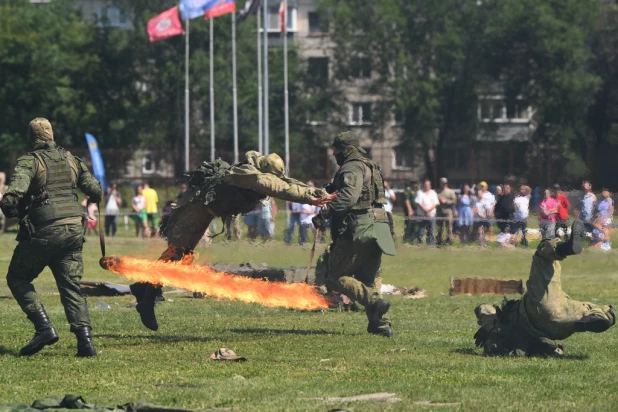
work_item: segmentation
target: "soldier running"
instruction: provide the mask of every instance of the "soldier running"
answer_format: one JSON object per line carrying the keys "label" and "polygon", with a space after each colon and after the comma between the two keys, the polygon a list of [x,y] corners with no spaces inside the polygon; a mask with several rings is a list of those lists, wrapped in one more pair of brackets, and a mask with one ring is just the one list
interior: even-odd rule
{"label": "soldier running", "polygon": [[382,254],[395,255],[395,250],[392,233],[392,217],[383,208],[385,203],[383,179],[379,165],[363,156],[365,150],[360,147],[358,139],[350,132],[345,132],[336,136],[333,144],[335,157],[340,168],[334,177],[334,181],[327,190],[331,192],[338,191],[338,195],[323,213],[314,218],[314,226],[323,227],[325,218],[331,218],[331,234],[333,241],[328,250],[319,258],[316,269],[316,282],[325,282],[329,289],[343,294],[365,307],[368,319],[368,333],[389,337],[393,334],[391,323],[386,315],[391,305],[382,298],[380,290],[381,284],[380,271]]}
{"label": "soldier running", "polygon": [[0,206],[6,217],[20,217],[20,230],[17,237],[18,243],[8,268],[7,283],[13,295],[36,329],[32,340],[20,350],[20,356],[34,355],[47,346],[57,342],[60,338],[48,317],[32,283],[46,266],[50,268],[56,281],[66,316],[70,324],[70,329],[77,337],[77,356],[84,357],[97,356],[91,338],[91,326],[87,304],[79,285],[83,272],[82,250],[84,239],[82,222],[83,210],[77,200],[77,188],[90,197],[91,201],[98,204],[103,194],[100,183],[91,175],[83,161],[57,145],[54,141],[52,126],[46,118],[36,118],[30,122],[28,132],[33,151],[19,158],[8,189],[0,203]]}

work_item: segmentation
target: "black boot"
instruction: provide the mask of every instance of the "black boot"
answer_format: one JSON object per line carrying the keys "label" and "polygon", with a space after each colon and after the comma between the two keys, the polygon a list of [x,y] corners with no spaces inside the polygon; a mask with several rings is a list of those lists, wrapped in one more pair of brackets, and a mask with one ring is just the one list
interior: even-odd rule
{"label": "black boot", "polygon": [[91,328],[86,326],[78,329],[74,332],[76,336],[77,340],[77,357],[96,357],[97,353],[93,345],[92,341]]}
{"label": "black boot", "polygon": [[44,309],[42,307],[41,309],[30,313],[27,315],[29,320],[34,324],[35,330],[35,334],[31,341],[20,350],[19,356],[30,356],[35,354],[42,350],[45,346],[54,344],[60,339],[56,331],[52,325]]}
{"label": "black boot", "polygon": [[368,333],[392,338],[393,332],[390,322],[385,322],[382,318],[388,311],[390,307],[389,303],[383,299],[379,299],[375,302],[366,308],[369,322],[367,329]]}
{"label": "black boot", "polygon": [[558,244],[556,247],[557,254],[563,257],[580,254],[582,251],[582,238],[584,235],[584,223],[577,219],[572,225],[570,238],[566,242]]}
{"label": "black boot", "polygon": [[148,284],[148,286],[143,294],[141,301],[138,300],[136,307],[136,309],[140,315],[141,320],[144,326],[154,331],[158,331],[158,323],[156,317],[154,308],[155,306],[157,296],[159,295],[161,291],[160,287],[156,287],[152,284]]}

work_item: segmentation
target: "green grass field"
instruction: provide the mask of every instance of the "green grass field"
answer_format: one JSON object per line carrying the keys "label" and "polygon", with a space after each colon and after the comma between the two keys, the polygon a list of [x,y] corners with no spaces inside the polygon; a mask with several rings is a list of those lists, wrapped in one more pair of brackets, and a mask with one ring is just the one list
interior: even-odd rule
{"label": "green grass field", "polygon": [[[429,298],[412,300],[398,296],[390,297],[395,334],[391,340],[367,335],[365,314],[331,311],[325,314],[264,307],[209,298],[200,300],[172,293],[157,307],[160,329],[156,334],[143,327],[129,297],[89,299],[98,359],[75,359],[75,342],[67,324],[51,273],[47,269],[35,283],[62,340],[32,358],[18,358],[13,355],[32,337],[32,328],[14,300],[0,298],[0,402],[26,402],[48,395],[82,394],[88,402],[109,406],[139,400],[192,409],[227,408],[246,411],[301,410],[325,411],[336,408],[351,408],[362,411],[428,409],[503,410],[612,410],[618,408],[618,328],[602,334],[579,334],[566,341],[565,359],[504,359],[483,357],[473,346],[475,319],[471,309],[480,302],[498,303],[501,296],[448,297],[449,280],[453,275],[526,279],[533,249],[482,249],[473,246],[440,249],[399,245],[397,257],[383,259],[383,283],[426,288]],[[618,304],[618,251],[587,250],[580,256],[570,258],[563,263],[564,287],[573,298]],[[229,243],[217,239],[211,246],[199,246],[200,262],[238,263],[243,262],[266,263],[275,266],[306,265],[310,246],[286,246],[279,241],[252,244],[247,242]],[[135,239],[122,229],[119,237],[108,240],[108,253],[156,258],[164,247],[162,240],[146,241]],[[124,279],[99,268],[98,239],[92,236],[85,245],[85,280],[129,283]],[[356,403],[329,402],[313,398],[344,397],[381,392],[396,393],[399,403]],[[248,358],[246,363],[216,363],[208,358],[219,347],[227,347]],[[13,234],[0,235],[0,271],[5,273],[15,244]],[[112,310],[96,310],[97,299],[110,303]],[[0,296],[11,295],[3,280],[0,284]],[[429,401],[451,405],[424,406],[420,403]],[[405,348],[403,352],[388,351]]]}

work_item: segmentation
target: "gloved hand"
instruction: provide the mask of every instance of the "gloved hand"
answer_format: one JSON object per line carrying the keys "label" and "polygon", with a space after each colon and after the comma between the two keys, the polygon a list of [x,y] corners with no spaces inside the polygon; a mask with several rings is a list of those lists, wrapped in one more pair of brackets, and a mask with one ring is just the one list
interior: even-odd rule
{"label": "gloved hand", "polygon": [[317,230],[324,231],[326,228],[326,220],[323,214],[321,213],[318,214],[312,218],[312,222],[314,226]]}
{"label": "gloved hand", "polygon": [[8,203],[5,198],[4,199],[0,201],[0,208],[5,216],[8,218],[13,218],[18,217],[19,213],[18,210],[17,205]]}

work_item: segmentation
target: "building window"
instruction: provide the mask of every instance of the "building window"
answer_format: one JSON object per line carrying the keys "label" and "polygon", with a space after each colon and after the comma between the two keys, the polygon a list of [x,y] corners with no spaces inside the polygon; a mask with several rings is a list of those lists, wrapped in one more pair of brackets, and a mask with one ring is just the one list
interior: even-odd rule
{"label": "building window", "polygon": [[308,75],[312,83],[319,86],[326,86],[328,82],[329,70],[329,61],[328,57],[315,57],[311,58],[308,58]]}
{"label": "building window", "polygon": [[350,71],[351,77],[356,79],[363,78],[371,78],[371,62],[369,58],[354,58],[351,62]]}
{"label": "building window", "polygon": [[98,18],[100,22],[106,25],[113,27],[126,27],[128,24],[128,19],[126,13],[122,10],[116,7],[108,7],[107,6],[99,8]]}
{"label": "building window", "polygon": [[405,121],[405,114],[403,109],[396,107],[394,107],[392,112],[393,120],[394,125],[403,125]]}
{"label": "building window", "polygon": [[[275,7],[268,7],[268,32],[281,32],[281,27],[279,11],[279,6]],[[288,32],[296,32],[296,8],[288,5],[287,14],[286,28]]]}
{"label": "building window", "polygon": [[308,17],[309,31],[310,35],[323,35],[328,33],[328,28],[324,21],[320,16],[318,12],[313,11],[308,13]]}
{"label": "building window", "polygon": [[348,123],[351,125],[366,125],[371,124],[371,103],[363,103],[358,102],[350,104],[349,109]]}
{"label": "building window", "polygon": [[469,166],[469,157],[470,153],[468,149],[454,148],[456,149],[448,149],[444,151],[444,156],[448,169],[453,170],[467,170]]}
{"label": "building window", "polygon": [[528,122],[531,117],[531,109],[526,102],[521,99],[517,99],[512,103],[506,103],[504,98],[501,96],[487,96],[479,99],[478,108],[478,117],[481,122]]}
{"label": "building window", "polygon": [[154,172],[154,163],[152,154],[146,154],[142,155],[142,173],[145,174],[153,174]]}
{"label": "building window", "polygon": [[412,151],[399,148],[392,151],[392,170],[411,170],[414,165],[414,155]]}

